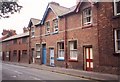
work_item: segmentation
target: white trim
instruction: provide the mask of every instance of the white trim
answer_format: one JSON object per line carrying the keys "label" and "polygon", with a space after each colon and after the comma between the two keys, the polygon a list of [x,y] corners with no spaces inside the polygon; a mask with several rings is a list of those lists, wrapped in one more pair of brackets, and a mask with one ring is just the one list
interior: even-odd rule
{"label": "white trim", "polygon": [[116,29],[114,34],[115,38],[115,51],[116,53],[120,53],[120,50],[118,50],[117,38],[117,31]]}
{"label": "white trim", "polygon": [[114,0],[114,15],[120,15],[120,13],[117,13],[116,2],[118,0]]}

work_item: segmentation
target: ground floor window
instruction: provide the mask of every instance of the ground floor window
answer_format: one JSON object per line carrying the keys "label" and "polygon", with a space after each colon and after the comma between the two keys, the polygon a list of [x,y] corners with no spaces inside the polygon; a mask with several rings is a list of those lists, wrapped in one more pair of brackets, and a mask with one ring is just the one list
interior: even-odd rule
{"label": "ground floor window", "polygon": [[58,42],[57,46],[58,44],[58,60],[64,60],[64,42]]}
{"label": "ground floor window", "polygon": [[14,50],[13,52],[13,56],[17,56],[17,50]]}
{"label": "ground floor window", "polygon": [[22,50],[22,57],[26,56],[27,54],[27,50]]}
{"label": "ground floor window", "polygon": [[6,57],[9,57],[9,52],[7,50],[6,55]]}
{"label": "ground floor window", "polygon": [[120,53],[120,28],[119,30],[115,30],[114,34],[115,38],[115,51],[116,53]]}
{"label": "ground floor window", "polygon": [[40,58],[40,44],[36,44],[36,58]]}
{"label": "ground floor window", "polygon": [[69,49],[70,53],[69,51],[70,55],[70,60],[77,60],[78,59],[77,48],[77,40],[73,40],[75,41],[69,41]]}

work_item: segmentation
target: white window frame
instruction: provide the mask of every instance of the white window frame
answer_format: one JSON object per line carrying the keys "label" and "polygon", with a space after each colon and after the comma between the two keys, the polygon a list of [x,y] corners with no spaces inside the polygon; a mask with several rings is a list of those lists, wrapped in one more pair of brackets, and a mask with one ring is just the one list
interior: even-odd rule
{"label": "white window frame", "polygon": [[57,33],[59,31],[58,26],[58,19],[54,19],[53,21],[54,33]]}
{"label": "white window frame", "polygon": [[[115,51],[116,53],[120,53],[120,50],[118,48],[118,40],[120,43],[120,39],[117,38],[117,32],[118,30],[115,30],[114,34],[115,36]],[[120,30],[119,30],[119,31],[120,31]]]}
{"label": "white window frame", "polygon": [[120,0],[114,0],[114,15],[120,15],[120,13],[117,13],[117,4],[115,4],[119,1],[120,3]]}
{"label": "white window frame", "polygon": [[31,27],[31,37],[35,37],[35,28],[33,27]]}
{"label": "white window frame", "polygon": [[[46,34],[50,34],[50,22],[49,21],[45,23],[46,29]],[[49,30],[48,31],[48,29],[49,29]]]}
{"label": "white window frame", "polygon": [[[37,52],[41,53],[40,52],[40,44],[36,44],[36,58],[40,58],[40,53],[38,56]],[[37,49],[37,45],[39,45],[39,49]]]}
{"label": "white window frame", "polygon": [[63,59],[64,61],[64,52],[65,54],[64,50],[64,46],[63,47],[63,50],[62,47],[61,48],[62,44],[63,43],[63,46],[65,44],[64,43],[65,42],[58,42],[58,59]]}
{"label": "white window frame", "polygon": [[[83,12],[83,19],[82,19],[84,27],[86,25],[88,25],[92,23],[92,11],[91,7],[84,9]],[[90,9],[91,13],[90,15],[86,14],[86,12],[87,14]],[[90,17],[90,21],[88,23],[87,18],[88,18]],[[85,21],[86,21],[86,22],[85,23]]]}
{"label": "white window frame", "polygon": [[[77,51],[78,53],[77,49],[74,49],[74,42],[76,41],[77,43],[77,40],[73,40],[75,41],[71,41],[69,42],[70,52],[70,60],[78,60],[78,54]],[[76,46],[77,48],[77,44],[76,42]]]}

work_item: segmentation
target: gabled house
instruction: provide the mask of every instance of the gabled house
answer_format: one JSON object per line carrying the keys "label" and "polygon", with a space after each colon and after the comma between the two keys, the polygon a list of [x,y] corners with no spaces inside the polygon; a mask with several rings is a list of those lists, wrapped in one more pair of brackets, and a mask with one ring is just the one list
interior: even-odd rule
{"label": "gabled house", "polygon": [[[50,3],[49,3],[46,9],[45,13],[41,22],[40,28],[41,34],[41,57],[41,64],[44,64],[52,66],[57,66],[69,68],[81,69],[88,70],[92,70],[96,68],[94,68],[98,63],[98,61],[92,61],[98,59],[98,57],[95,57],[95,59],[93,54],[98,54],[98,41],[97,30],[97,26],[96,13],[92,13],[95,12],[96,12],[96,7],[93,3],[94,6],[91,5],[91,2],[81,3],[81,7],[79,8],[80,3],[77,4],[77,5],[70,8],[67,8],[60,6],[58,3],[52,2]],[[88,54],[90,55],[89,57],[86,55]],[[79,11],[76,10],[79,9]],[[90,53],[87,52],[89,51]],[[87,60],[87,56],[88,58]]]}
{"label": "gabled house", "polygon": [[119,6],[116,6],[119,4],[119,0],[118,2],[113,1],[115,2],[93,2],[92,0],[85,0],[88,2],[85,2],[81,0],[77,4],[77,5],[70,8],[66,8],[61,6],[57,3],[53,2],[49,3],[44,14],[40,24],[39,26],[40,28],[40,46],[41,44],[40,51],[40,58],[41,62],[39,63],[52,66],[56,66],[70,68],[80,69],[88,71],[96,71],[108,73],[116,74],[118,73],[119,63],[119,31],[120,25],[119,10]]}
{"label": "gabled house", "polygon": [[30,63],[39,63],[40,59],[40,28],[37,26],[40,24],[40,20],[39,19],[31,18],[28,25],[29,30],[30,34],[30,53],[31,51],[30,56]]}

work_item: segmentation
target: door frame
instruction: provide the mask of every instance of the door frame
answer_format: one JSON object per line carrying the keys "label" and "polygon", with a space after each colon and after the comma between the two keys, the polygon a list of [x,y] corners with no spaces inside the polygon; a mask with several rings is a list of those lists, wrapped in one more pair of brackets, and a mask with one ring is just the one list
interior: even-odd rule
{"label": "door frame", "polygon": [[[55,57],[54,59],[55,55],[55,49],[53,48],[49,48],[50,60],[50,66],[55,66]],[[53,58],[51,58],[51,50],[53,50],[54,54],[53,53]],[[52,60],[53,60],[54,61],[52,61]],[[53,65],[52,63],[53,62]]]}
{"label": "door frame", "polygon": [[18,54],[18,62],[20,62],[21,58],[21,51],[19,49]]}
{"label": "door frame", "polygon": [[9,51],[9,62],[11,59],[11,51]]}
{"label": "door frame", "polygon": [[[46,64],[47,60],[47,55],[46,44],[42,44],[42,64]],[[46,52],[44,53],[43,54],[44,50],[44,48]]]}
{"label": "door frame", "polygon": [[[93,68],[95,67],[87,69],[87,60],[86,49],[89,48],[89,49],[92,48],[92,52],[93,52],[93,49],[92,45],[86,45],[88,46],[83,46],[83,62],[84,70],[89,71],[93,71]],[[90,63],[91,61],[93,64],[94,67],[94,63],[93,61],[94,58],[93,56],[93,53],[92,53],[92,57],[93,59],[89,59],[91,60],[89,62],[89,66],[91,66]],[[90,58],[90,54],[89,53],[89,58]]]}

